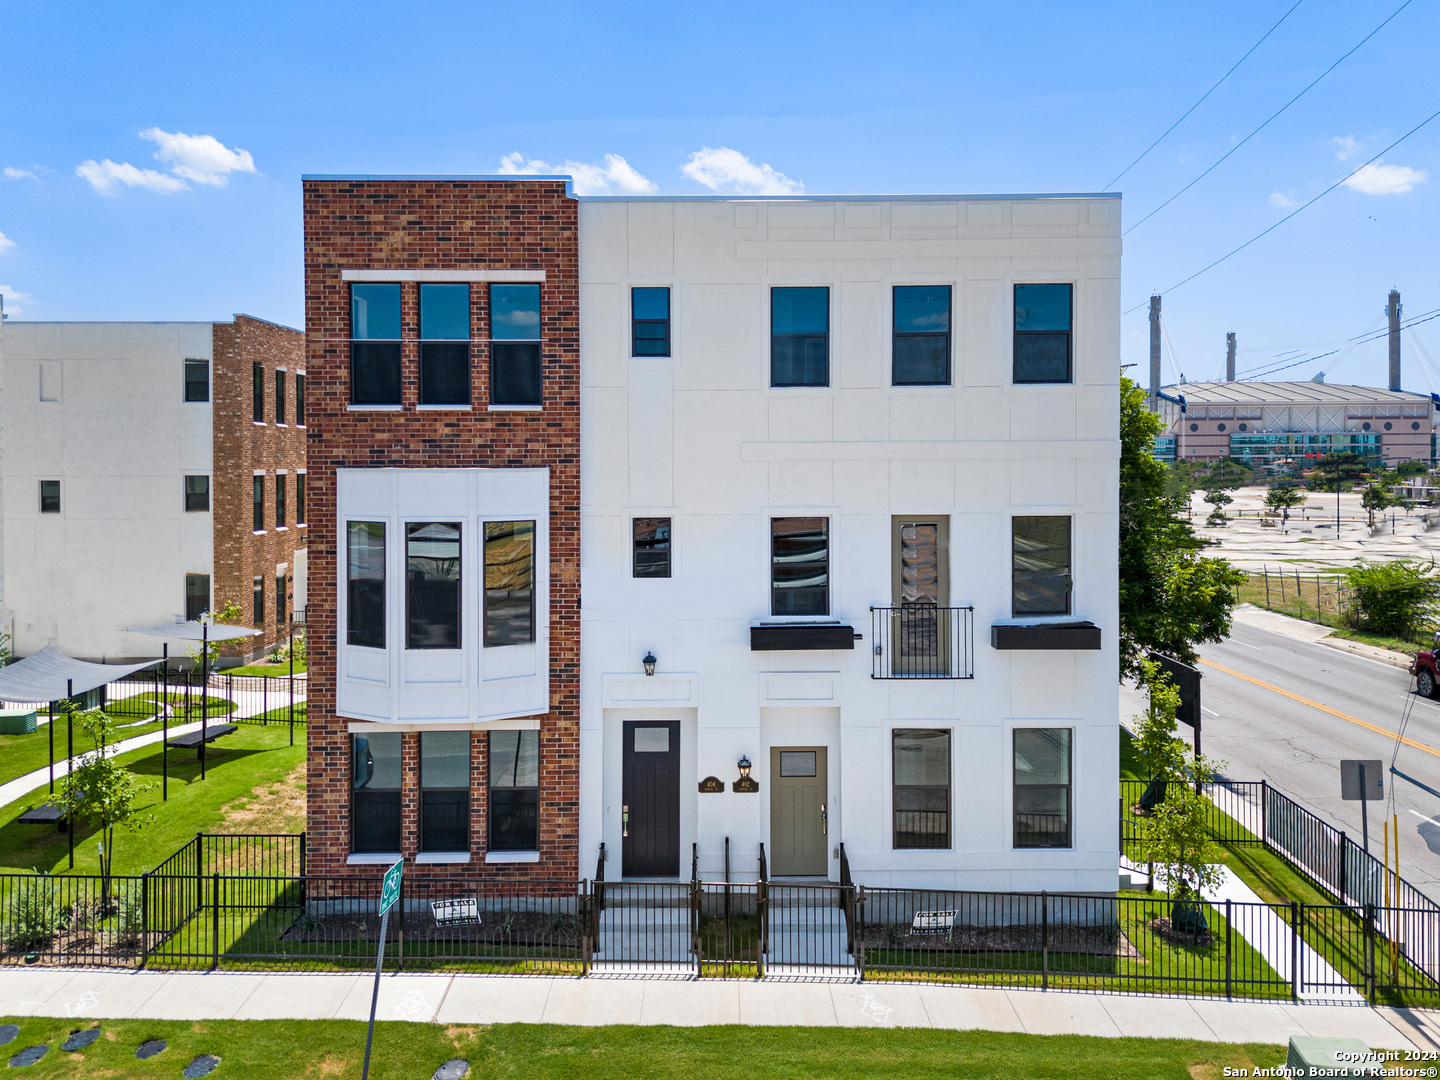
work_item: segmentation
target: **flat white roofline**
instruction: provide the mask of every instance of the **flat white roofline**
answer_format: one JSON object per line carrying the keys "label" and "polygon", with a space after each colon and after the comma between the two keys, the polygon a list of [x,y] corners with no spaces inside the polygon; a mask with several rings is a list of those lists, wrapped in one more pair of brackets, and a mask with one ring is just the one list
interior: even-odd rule
{"label": "flat white roofline", "polygon": [[298,333],[304,333],[296,328],[267,319],[245,313],[237,313],[229,319],[207,320],[47,320],[22,319],[7,317],[5,323],[10,324],[43,325],[87,325],[144,326],[201,326],[232,325],[236,319],[241,317]]}

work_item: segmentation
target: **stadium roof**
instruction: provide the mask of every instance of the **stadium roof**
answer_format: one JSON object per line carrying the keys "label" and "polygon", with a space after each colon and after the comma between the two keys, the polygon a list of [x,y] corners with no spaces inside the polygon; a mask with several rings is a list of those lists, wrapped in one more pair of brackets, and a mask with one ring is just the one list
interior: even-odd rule
{"label": "stadium roof", "polygon": [[1184,396],[1187,405],[1313,406],[1430,404],[1432,397],[1428,394],[1337,384],[1325,384],[1312,382],[1216,381],[1183,383],[1163,387],[1163,391],[1173,396]]}

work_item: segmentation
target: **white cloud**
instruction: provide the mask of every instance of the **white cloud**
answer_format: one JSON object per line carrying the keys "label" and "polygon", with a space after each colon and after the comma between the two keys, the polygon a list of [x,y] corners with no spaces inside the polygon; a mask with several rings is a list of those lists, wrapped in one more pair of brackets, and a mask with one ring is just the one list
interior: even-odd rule
{"label": "white cloud", "polygon": [[1293,190],[1285,192],[1273,191],[1269,197],[1270,204],[1276,208],[1285,209],[1291,208],[1297,204],[1295,199]]}
{"label": "white cloud", "polygon": [[657,185],[634,169],[622,156],[608,153],[604,155],[603,164],[577,162],[568,159],[558,166],[536,159],[527,159],[518,151],[502,157],[499,172],[505,175],[568,175],[572,177],[575,193],[579,195],[622,194],[649,194],[658,191]]}
{"label": "white cloud", "polygon": [[39,181],[39,176],[33,171],[14,167],[6,166],[0,174],[5,180],[16,181],[27,178]]}
{"label": "white cloud", "polygon": [[769,195],[804,193],[803,183],[790,179],[767,164],[757,164],[740,152],[726,147],[713,148],[701,146],[680,169],[685,175],[713,191],[729,193]]}
{"label": "white cloud", "polygon": [[18,317],[24,313],[20,305],[29,303],[33,301],[33,297],[29,294],[21,292],[8,285],[0,284],[0,297],[3,297],[4,314],[8,317]]}
{"label": "white cloud", "polygon": [[189,189],[182,179],[153,170],[138,168],[128,163],[117,163],[107,158],[102,161],[86,160],[76,167],[76,175],[90,183],[95,191],[103,195],[117,194],[119,187],[140,187],[167,194]]}
{"label": "white cloud", "polygon": [[159,148],[154,154],[155,158],[167,164],[175,175],[199,183],[217,186],[226,186],[230,172],[256,172],[252,155],[245,150],[228,148],[211,135],[193,135],[166,132],[156,127],[140,132],[142,138],[155,142]]}
{"label": "white cloud", "polygon": [[2,232],[0,232],[0,254],[3,254],[10,249],[16,247],[16,242],[9,238]]}
{"label": "white cloud", "polygon": [[1377,195],[1399,194],[1410,191],[1415,185],[1428,179],[1428,172],[1399,165],[1388,165],[1378,161],[1366,165],[1344,181],[1345,185],[1364,194]]}
{"label": "white cloud", "polygon": [[1362,147],[1358,140],[1350,136],[1332,138],[1331,142],[1337,147],[1336,155],[1339,160],[1344,161],[1356,156],[1361,151]]}

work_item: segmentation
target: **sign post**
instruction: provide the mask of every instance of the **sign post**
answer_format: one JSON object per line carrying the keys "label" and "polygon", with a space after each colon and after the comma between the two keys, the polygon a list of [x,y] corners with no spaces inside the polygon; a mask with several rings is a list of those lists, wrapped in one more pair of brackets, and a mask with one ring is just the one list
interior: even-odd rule
{"label": "sign post", "polygon": [[389,911],[399,897],[403,870],[403,860],[395,863],[387,870],[383,878],[379,910],[381,920],[377,954],[376,970],[362,1071],[362,1080],[367,1080],[372,1048],[375,1017],[377,1008],[384,949],[387,933]]}
{"label": "sign post", "polygon": [[1368,855],[1368,801],[1378,801],[1383,799],[1383,766],[1381,760],[1342,759],[1340,763],[1342,792],[1342,801],[1362,801],[1362,831],[1364,850]]}

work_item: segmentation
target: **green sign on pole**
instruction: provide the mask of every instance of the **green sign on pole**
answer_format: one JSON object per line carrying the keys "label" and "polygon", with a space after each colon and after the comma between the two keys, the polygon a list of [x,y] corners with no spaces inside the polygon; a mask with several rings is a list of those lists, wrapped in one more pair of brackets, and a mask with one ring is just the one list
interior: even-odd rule
{"label": "green sign on pole", "polygon": [[383,879],[379,909],[380,914],[385,914],[399,897],[403,868],[403,861],[398,861],[386,871]]}

